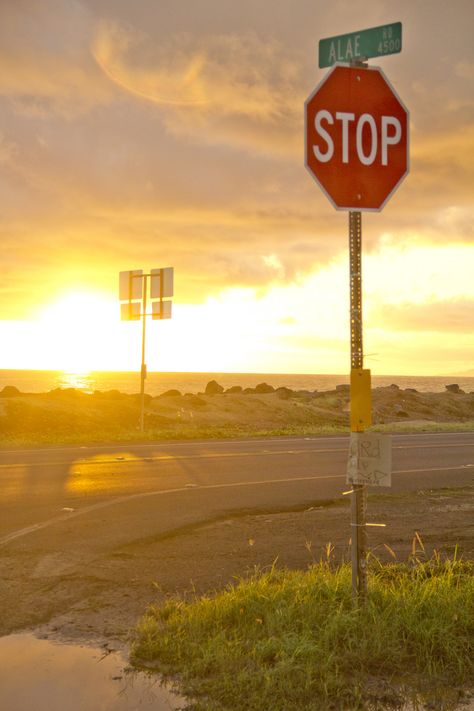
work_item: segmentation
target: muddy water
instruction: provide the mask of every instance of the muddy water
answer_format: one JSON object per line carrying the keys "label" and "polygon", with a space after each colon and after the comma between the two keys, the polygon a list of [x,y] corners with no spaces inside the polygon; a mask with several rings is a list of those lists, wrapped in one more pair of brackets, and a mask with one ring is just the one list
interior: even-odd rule
{"label": "muddy water", "polygon": [[109,653],[103,649],[84,646],[61,644],[47,639],[38,639],[30,634],[17,634],[0,638],[0,710],[5,711],[94,711],[167,711],[184,708],[184,700],[164,688],[153,678],[141,673],[125,672],[126,660],[120,653]]}
{"label": "muddy water", "polygon": [[[128,663],[122,654],[88,646],[62,644],[51,640],[37,638],[30,634],[17,634],[0,638],[0,711],[76,711],[167,711],[184,709],[186,701],[160,685],[156,678],[142,673],[124,671]],[[445,711],[474,711],[474,700],[465,700],[460,706],[450,699],[437,696],[434,702],[418,699],[406,703],[400,711],[424,711],[429,708]]]}

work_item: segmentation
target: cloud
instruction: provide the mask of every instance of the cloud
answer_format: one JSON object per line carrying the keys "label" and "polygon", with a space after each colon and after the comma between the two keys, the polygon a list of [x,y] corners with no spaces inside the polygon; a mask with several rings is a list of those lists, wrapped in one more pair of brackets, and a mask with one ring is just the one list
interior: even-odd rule
{"label": "cloud", "polygon": [[426,245],[399,245],[395,242],[384,246],[366,257],[363,264],[364,282],[364,289],[367,294],[367,303],[384,303],[390,305],[405,303],[421,305],[432,302],[470,301],[474,299],[474,282],[472,278],[472,246],[462,244],[447,244],[442,246]]}
{"label": "cloud", "polygon": [[93,106],[110,101],[114,93],[97,68],[91,56],[89,46],[93,23],[93,17],[78,0],[19,0],[13,3],[0,3],[0,62],[2,69],[0,76],[0,96],[8,97],[17,112],[24,115],[44,117],[54,113],[73,115],[89,110]]}
{"label": "cloud", "polygon": [[[346,216],[333,210],[303,167],[303,100],[316,83],[314,19],[321,13],[320,31],[331,35],[343,12],[348,31],[351,27],[350,4],[340,3],[332,19],[313,3],[273,8],[248,2],[244,13],[234,3],[226,2],[227,12],[217,18],[214,3],[191,4],[181,16],[173,2],[132,4],[124,0],[18,0],[0,4],[0,60],[5,68],[0,77],[2,136],[0,143],[3,261],[13,274],[15,260],[22,265],[1,298],[5,312],[31,300],[32,289],[38,295],[44,284],[58,289],[67,283],[113,284],[118,268],[156,266],[156,253],[180,273],[180,299],[199,301],[227,286],[245,285],[262,292],[270,285],[289,283],[347,253]],[[471,61],[467,53],[442,66],[444,74],[434,90],[434,72],[413,71],[413,62],[397,57],[391,66],[410,67],[397,89],[410,107],[414,128],[412,134],[412,172],[381,215],[364,215],[364,252],[377,253],[383,231],[390,231],[397,246],[473,242],[472,202],[474,135],[469,120]],[[396,290],[400,301],[407,286]],[[439,56],[429,54],[430,66]]]}
{"label": "cloud", "polygon": [[417,304],[385,305],[371,312],[371,323],[378,322],[383,325],[383,330],[394,330],[408,332],[429,332],[441,334],[445,333],[454,334],[472,334],[474,307],[474,300],[458,300],[449,302],[435,301],[428,304]]}
{"label": "cloud", "polygon": [[474,185],[474,167],[472,159],[474,152],[474,125],[469,125],[455,130],[440,130],[413,137],[411,152],[414,175],[414,188],[432,198],[433,192],[439,192],[438,202],[458,205],[465,204],[472,206],[472,192]]}
{"label": "cloud", "polygon": [[286,48],[274,39],[261,37],[254,33],[198,36],[185,33],[175,35],[157,43],[143,34],[111,22],[100,25],[93,46],[94,57],[108,78],[126,91],[160,106],[164,114],[167,128],[171,133],[190,135],[213,143],[230,142],[285,153],[294,152],[298,139],[298,131],[302,126],[302,103],[304,98],[301,63],[297,52]]}
{"label": "cloud", "polygon": [[5,138],[4,134],[0,133],[0,164],[6,165],[10,165],[12,164],[17,153],[17,147],[15,143]]}
{"label": "cloud", "polygon": [[471,82],[474,81],[474,62],[468,61],[459,61],[455,66],[455,71],[456,75],[464,79],[470,80]]}

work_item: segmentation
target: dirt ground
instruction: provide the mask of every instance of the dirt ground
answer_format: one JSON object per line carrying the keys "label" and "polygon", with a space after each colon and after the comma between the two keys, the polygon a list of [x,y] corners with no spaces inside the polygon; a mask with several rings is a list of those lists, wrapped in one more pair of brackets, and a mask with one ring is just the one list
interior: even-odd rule
{"label": "dirt ground", "polygon": [[[259,568],[265,570],[275,562],[279,566],[303,569],[322,558],[334,560],[349,559],[350,503],[347,496],[347,501],[307,510],[260,515],[248,515],[206,523],[169,535],[134,541],[84,563],[80,556],[69,555],[69,560],[59,560],[31,538],[27,546],[13,542],[0,550],[0,602],[1,608],[0,635],[32,627],[43,636],[70,641],[94,642],[113,648],[123,648],[130,640],[130,631],[149,604],[160,601],[170,595],[210,594]],[[369,494],[367,516],[368,522],[385,523],[386,527],[368,527],[368,541],[371,554],[386,562],[392,561],[394,554],[400,562],[410,558],[414,536],[418,534],[425,548],[425,554],[417,542],[417,555],[422,558],[436,550],[443,555],[453,555],[455,550],[466,559],[474,559],[474,487],[460,489],[420,491],[412,495]]]}

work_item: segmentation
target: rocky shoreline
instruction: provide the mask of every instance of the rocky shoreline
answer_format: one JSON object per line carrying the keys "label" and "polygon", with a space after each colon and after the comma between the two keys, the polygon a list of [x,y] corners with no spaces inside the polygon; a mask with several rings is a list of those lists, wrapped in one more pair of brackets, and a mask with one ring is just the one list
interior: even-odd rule
{"label": "rocky shoreline", "polygon": [[[211,380],[203,392],[191,393],[169,390],[157,396],[145,395],[145,434],[150,437],[213,436],[260,433],[275,434],[316,432],[325,429],[344,430],[349,428],[350,386],[343,383],[328,391],[293,390],[286,387],[275,387],[263,382],[251,388],[236,386],[225,389],[217,381]],[[34,442],[53,435],[59,440],[70,441],[82,437],[97,439],[136,436],[140,409],[140,395],[125,394],[115,390],[87,393],[77,389],[56,389],[46,393],[23,393],[10,384],[0,391],[0,430],[5,442],[23,439]],[[451,426],[456,423],[470,429],[474,426],[474,392],[467,393],[454,383],[446,386],[445,392],[430,393],[418,392],[413,388],[402,389],[394,384],[372,390],[373,426],[384,427],[416,424],[417,428],[441,422]]]}

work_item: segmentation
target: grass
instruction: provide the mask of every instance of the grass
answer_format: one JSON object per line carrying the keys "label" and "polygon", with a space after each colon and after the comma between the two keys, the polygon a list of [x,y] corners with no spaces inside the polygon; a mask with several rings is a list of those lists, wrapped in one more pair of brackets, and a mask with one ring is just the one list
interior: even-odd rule
{"label": "grass", "polygon": [[234,425],[212,426],[177,424],[172,426],[159,428],[146,428],[143,433],[137,428],[124,429],[116,428],[97,428],[85,431],[60,432],[53,430],[45,432],[2,432],[2,445],[64,444],[105,443],[133,443],[167,440],[222,439],[257,437],[298,436],[334,435],[349,432],[348,428],[339,427],[331,425],[314,427],[300,426],[293,426],[269,428],[263,428],[259,426]]}
{"label": "grass", "polygon": [[474,671],[474,564],[453,559],[442,561],[437,555],[427,563],[413,557],[410,564],[382,565],[371,558],[370,590],[367,605],[361,609],[354,608],[351,597],[351,566],[344,563],[335,568],[327,562],[321,562],[305,572],[273,569],[264,575],[258,573],[212,596],[192,600],[172,599],[160,606],[151,607],[139,623],[131,658],[134,665],[150,667],[179,680],[180,691],[195,700],[190,707],[198,711],[303,711],[341,709],[387,708],[389,702],[401,702],[402,679],[412,688],[452,687],[472,682]]}
{"label": "grass", "polygon": [[375,432],[400,433],[408,433],[425,432],[429,433],[444,432],[465,432],[474,430],[474,420],[458,422],[441,422],[421,420],[416,421],[396,422],[373,425],[369,430]]}
{"label": "grass", "polygon": [[[260,426],[242,425],[205,426],[201,425],[176,424],[172,426],[157,428],[146,428],[142,434],[138,428],[106,428],[99,426],[84,431],[78,428],[67,431],[59,431],[53,427],[47,431],[1,432],[2,445],[32,446],[46,444],[125,443],[135,443],[165,440],[222,439],[245,437],[312,436],[349,434],[349,428],[336,425],[290,425],[282,427],[264,428]],[[419,422],[394,423],[374,426],[369,431],[401,433],[434,432],[461,432],[474,431],[474,421],[453,423]]]}

